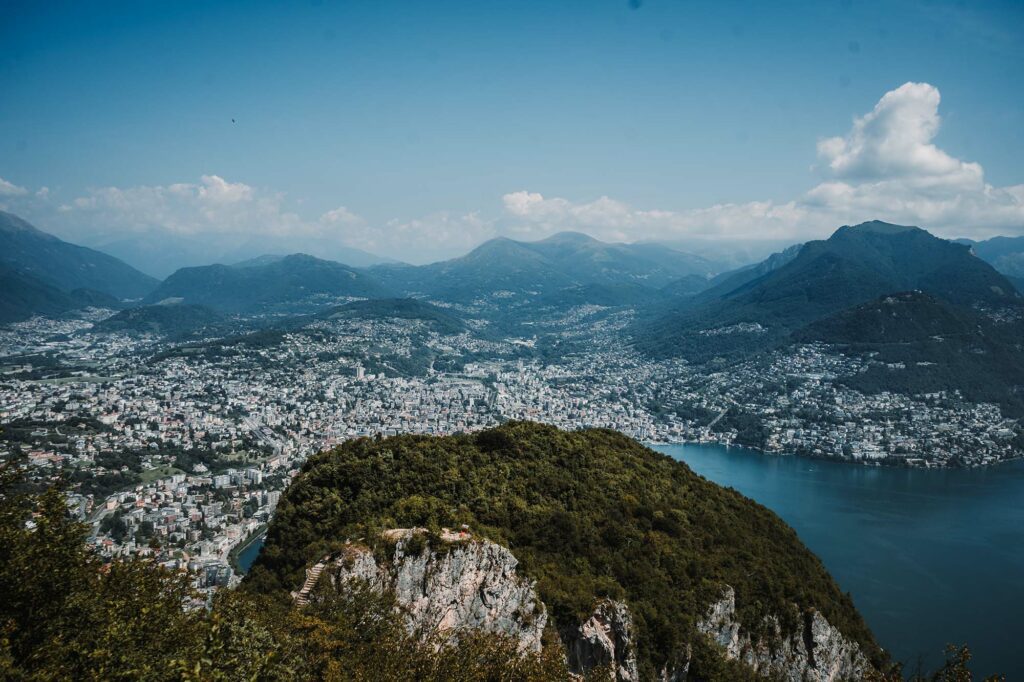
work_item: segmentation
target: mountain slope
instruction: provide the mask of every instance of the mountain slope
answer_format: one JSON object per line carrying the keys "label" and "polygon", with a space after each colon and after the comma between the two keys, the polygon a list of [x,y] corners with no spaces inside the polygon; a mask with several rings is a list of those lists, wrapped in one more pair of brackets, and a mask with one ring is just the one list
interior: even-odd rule
{"label": "mountain slope", "polygon": [[134,299],[142,297],[154,289],[158,282],[114,257],[98,251],[66,242],[39,230],[17,216],[0,211],[0,264],[27,273],[64,291],[84,288],[102,292],[120,299]]}
{"label": "mountain slope", "polygon": [[0,323],[14,322],[28,319],[35,315],[57,315],[75,307],[75,303],[70,295],[43,281],[30,275],[4,266],[0,266],[0,305]]}
{"label": "mountain slope", "polygon": [[[639,346],[653,355],[691,354],[695,357],[728,354],[784,339],[790,332],[823,317],[889,293],[919,289],[942,300],[961,305],[1020,306],[1024,301],[1011,282],[969,251],[967,246],[939,239],[918,228],[874,222],[840,228],[827,240],[809,242],[780,267],[763,267],[767,272],[751,279],[744,276],[731,278],[697,296],[693,302],[649,321],[635,332]],[[717,335],[711,344],[699,334],[706,329],[727,329],[740,323],[761,325],[762,331],[755,336],[744,334]]]}
{"label": "mountain slope", "polygon": [[400,319],[407,320],[420,320],[426,323],[437,332],[443,334],[458,334],[468,329],[464,321],[439,307],[416,299],[372,299],[361,301],[356,301],[327,310],[318,316],[327,319],[351,319],[374,320]]}
{"label": "mountain slope", "polygon": [[424,266],[380,266],[370,270],[394,288],[411,295],[421,295],[463,302],[471,301],[481,297],[518,295],[531,296],[545,294],[549,300],[554,292],[573,287],[600,285],[606,289],[594,290],[607,297],[608,287],[639,286],[655,290],[688,275],[706,276],[714,272],[714,265],[704,259],[654,244],[609,244],[579,233],[561,233],[537,242],[522,242],[504,238],[497,238],[484,243],[463,257]]}
{"label": "mountain slope", "polygon": [[844,380],[847,385],[871,393],[884,390],[901,393],[924,393],[959,390],[969,401],[998,403],[1005,413],[1016,417],[1024,416],[1024,323],[1020,320],[994,320],[971,309],[946,303],[922,292],[906,292],[890,295],[840,312],[817,321],[794,333],[793,339],[802,343],[818,342],[836,346],[846,354],[869,355],[875,361],[867,371]]}
{"label": "mountain slope", "polygon": [[[262,552],[245,583],[252,591],[296,589],[303,582],[303,570],[331,551],[344,549],[348,538],[374,541],[383,529],[398,527],[456,528],[465,523],[473,533],[509,548],[519,563],[519,570],[534,579],[554,627],[565,639],[604,597],[622,601],[636,618],[639,679],[655,679],[659,671],[689,658],[687,650],[705,652],[692,658],[690,674],[721,680],[710,667],[722,659],[697,632],[697,625],[728,584],[734,589],[741,631],[760,637],[767,617],[778,617],[785,633],[799,630],[809,609],[816,610],[878,663],[883,656],[856,610],[792,530],[766,508],[695,475],[686,465],[647,449],[616,432],[601,430],[566,432],[538,424],[512,423],[482,433],[446,437],[402,436],[381,440],[359,439],[311,458],[282,498]],[[388,556],[387,546],[374,554]]]}
{"label": "mountain slope", "polygon": [[96,324],[94,330],[100,332],[129,332],[152,333],[176,337],[189,334],[205,328],[214,328],[226,322],[223,316],[204,306],[185,304],[157,304],[126,309]]}
{"label": "mountain slope", "polygon": [[201,305],[226,312],[251,312],[300,306],[315,307],[330,303],[341,297],[382,297],[389,293],[372,276],[339,263],[321,260],[304,254],[295,254],[283,258],[238,266],[214,265],[180,269],[169,277],[145,299],[145,303],[156,303],[168,299],[180,299],[186,303]]}
{"label": "mountain slope", "polygon": [[989,263],[998,271],[1005,275],[1020,278],[1024,277],[1024,237],[1005,237],[1001,236],[978,242],[967,240],[957,240],[963,243],[970,245],[978,257]]}

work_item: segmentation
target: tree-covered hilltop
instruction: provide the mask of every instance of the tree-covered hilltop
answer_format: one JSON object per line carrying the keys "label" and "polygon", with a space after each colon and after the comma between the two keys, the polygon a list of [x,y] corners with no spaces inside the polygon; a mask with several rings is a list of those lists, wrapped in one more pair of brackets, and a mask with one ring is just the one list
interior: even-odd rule
{"label": "tree-covered hilltop", "polygon": [[[245,590],[221,590],[207,606],[189,586],[190,577],[144,559],[103,564],[84,544],[88,527],[70,518],[63,495],[55,487],[39,493],[27,484],[21,461],[9,459],[0,463],[0,680],[179,680],[185,682],[331,680],[498,682],[556,682],[570,679],[564,652],[555,637],[548,637],[539,653],[522,653],[513,639],[483,632],[460,632],[457,640],[409,632],[393,595],[352,585],[346,590],[317,589],[317,599],[298,609],[282,590],[261,591],[253,580]],[[704,681],[755,679],[753,674],[708,658],[696,661],[707,649],[695,652],[687,679]],[[967,647],[952,647],[944,667],[930,676],[914,675],[908,682],[971,681]],[[905,682],[899,666],[882,673],[867,672],[867,682]],[[586,562],[578,559],[573,565],[547,567],[548,572],[586,571]],[[608,668],[594,668],[586,680],[607,680]],[[660,564],[672,564],[663,539],[657,552]],[[501,439],[503,430],[496,430],[488,438]],[[392,438],[390,451],[399,451]]]}
{"label": "tree-covered hilltop", "polygon": [[444,437],[405,436],[355,440],[310,459],[280,503],[261,556],[246,582],[248,589],[260,592],[293,589],[302,582],[303,569],[350,538],[379,538],[381,529],[416,526],[435,528],[466,524],[476,533],[508,547],[520,562],[519,569],[538,581],[538,591],[559,630],[580,622],[602,596],[626,601],[638,624],[638,650],[642,677],[649,680],[669,658],[703,645],[695,626],[727,584],[735,588],[739,619],[749,631],[757,633],[769,615],[779,616],[785,628],[797,629],[803,614],[814,608],[881,666],[885,657],[847,595],[843,594],[817,559],[774,513],[730,489],[724,489],[694,474],[687,466],[608,429],[565,432],[549,426],[518,422],[475,434]]}

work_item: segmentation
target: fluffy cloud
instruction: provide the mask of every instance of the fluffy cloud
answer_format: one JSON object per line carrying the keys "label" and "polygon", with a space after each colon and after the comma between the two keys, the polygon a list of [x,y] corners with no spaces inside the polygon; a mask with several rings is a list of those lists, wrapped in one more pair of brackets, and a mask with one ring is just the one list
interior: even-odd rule
{"label": "fluffy cloud", "polygon": [[855,181],[897,180],[907,182],[920,189],[934,188],[944,190],[977,190],[983,186],[983,172],[980,164],[963,162],[950,156],[932,143],[940,128],[939,106],[941,99],[938,89],[928,83],[907,83],[884,95],[871,112],[855,119],[852,129],[846,136],[824,139],[818,143],[818,152],[833,177]]}
{"label": "fluffy cloud", "polygon": [[295,214],[284,209],[282,195],[261,193],[249,185],[229,182],[216,175],[203,175],[198,183],[177,183],[164,186],[110,187],[98,188],[59,207],[60,212],[69,216],[68,222],[76,221],[86,228],[102,225],[105,230],[113,232],[140,232],[159,230],[179,235],[194,235],[216,233],[233,233],[246,235],[307,233],[316,227],[306,223]]}
{"label": "fluffy cloud", "polygon": [[22,196],[28,193],[28,190],[22,187],[16,185],[0,177],[0,197],[11,197]]}
{"label": "fluffy cloud", "polygon": [[395,257],[411,263],[420,264],[447,258],[465,253],[486,240],[501,234],[497,221],[483,218],[477,211],[463,214],[444,211],[411,220],[392,219],[380,225],[372,226],[364,223],[360,229],[349,233],[349,244],[373,253]]}
{"label": "fluffy cloud", "polygon": [[926,83],[907,83],[885,94],[868,114],[855,118],[847,134],[821,140],[817,147],[827,179],[798,198],[786,203],[758,202],[719,205],[687,211],[638,210],[608,197],[577,204],[562,198],[547,198],[536,192],[519,191],[504,195],[504,206],[508,216],[531,225],[534,233],[576,228],[601,237],[620,240],[705,238],[714,236],[748,239],[802,239],[825,236],[837,226],[875,219],[923,226],[942,235],[984,237],[1003,232],[1018,233],[1024,228],[1024,185],[997,188],[985,183],[982,165],[956,159],[933,144],[940,127],[938,88]]}
{"label": "fluffy cloud", "polygon": [[790,237],[793,229],[807,220],[807,211],[795,203],[751,202],[736,204],[720,204],[705,208],[679,212],[635,209],[625,203],[603,196],[591,202],[574,203],[562,198],[546,198],[538,193],[519,191],[504,195],[503,202],[506,211],[514,220],[504,231],[522,238],[541,237],[558,230],[579,230],[608,241],[725,237],[741,239],[769,239]]}
{"label": "fluffy cloud", "polygon": [[182,237],[297,238],[321,239],[419,263],[460,254],[499,234],[522,239],[539,239],[561,230],[580,230],[609,241],[712,239],[800,240],[827,236],[836,226],[876,219],[922,226],[944,236],[985,237],[1000,233],[1020,234],[1024,228],[1024,185],[997,188],[986,183],[981,165],[955,158],[934,144],[941,125],[939,90],[927,83],[907,83],[883,95],[870,111],[853,119],[851,127],[845,134],[818,141],[820,183],[788,202],[753,201],[677,211],[641,209],[607,196],[581,202],[522,189],[503,195],[499,212],[440,212],[418,218],[368,222],[343,205],[316,217],[302,217],[286,207],[285,196],[213,175],[203,175],[198,182],[153,186],[98,188],[63,203],[44,187],[32,192],[0,178],[0,205],[37,219],[43,229],[53,228],[69,239],[95,243],[118,234],[168,233]]}

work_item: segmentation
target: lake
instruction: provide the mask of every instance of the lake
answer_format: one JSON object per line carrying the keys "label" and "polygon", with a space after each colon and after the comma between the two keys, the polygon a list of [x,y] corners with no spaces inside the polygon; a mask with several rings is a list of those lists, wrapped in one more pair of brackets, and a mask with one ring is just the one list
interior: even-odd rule
{"label": "lake", "polygon": [[742,448],[690,444],[653,447],[689,465],[695,472],[719,484],[731,487],[773,510],[795,529],[806,545],[820,557],[844,591],[848,591],[881,644],[912,671],[920,659],[928,670],[940,664],[945,643],[968,643],[974,655],[972,666],[977,679],[997,671],[1012,680],[1024,677],[1024,460],[985,469],[963,470],[930,470],[875,468],[789,456],[769,456]]}

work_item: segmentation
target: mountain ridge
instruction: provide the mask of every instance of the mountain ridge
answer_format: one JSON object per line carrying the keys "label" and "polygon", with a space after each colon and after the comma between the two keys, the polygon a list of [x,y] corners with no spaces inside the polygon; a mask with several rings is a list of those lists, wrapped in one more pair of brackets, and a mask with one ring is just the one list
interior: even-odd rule
{"label": "mountain ridge", "polygon": [[24,219],[0,210],[0,264],[24,272],[65,292],[84,288],[102,292],[120,299],[140,299],[155,288],[159,281],[108,254],[64,241],[33,226]]}
{"label": "mountain ridge", "polygon": [[349,297],[358,298],[385,297],[390,293],[371,276],[360,270],[304,254],[292,254],[285,257],[252,265],[235,266],[218,264],[180,269],[169,277],[144,299],[144,303],[151,304],[167,299],[180,299],[186,303],[203,305],[224,312],[255,312],[290,306],[322,307],[337,298]]}

